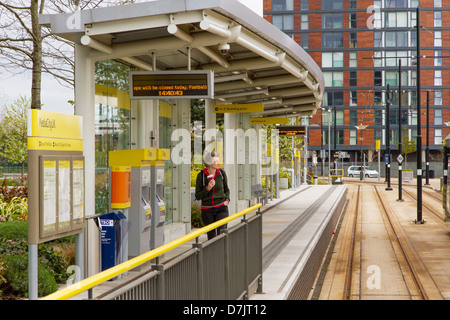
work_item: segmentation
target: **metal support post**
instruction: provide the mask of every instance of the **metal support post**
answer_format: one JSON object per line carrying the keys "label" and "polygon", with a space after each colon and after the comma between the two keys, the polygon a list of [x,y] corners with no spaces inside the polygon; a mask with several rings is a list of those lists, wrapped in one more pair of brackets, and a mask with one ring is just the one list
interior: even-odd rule
{"label": "metal support post", "polygon": [[397,201],[403,201],[402,196],[402,163],[403,159],[401,155],[402,153],[402,136],[401,115],[401,103],[402,95],[401,86],[402,78],[401,71],[402,73],[401,59],[398,60],[399,66],[399,101],[398,122],[398,135],[399,139],[398,146],[399,154],[397,159],[398,161],[398,197]]}
{"label": "metal support post", "polygon": [[157,260],[157,263],[152,265],[152,271],[157,271],[158,273],[156,281],[156,300],[165,300],[165,278],[164,280],[165,275],[164,266],[163,264],[159,264]]}
{"label": "metal support post", "polygon": [[443,196],[443,201],[442,203],[444,211],[444,221],[449,221],[450,216],[448,208],[448,202],[447,198],[448,194],[448,164],[449,156],[448,158],[449,148],[446,146],[444,146],[444,150],[443,169],[443,188],[442,192]]}
{"label": "metal support post", "polygon": [[427,91],[427,103],[426,121],[427,119],[426,126],[426,170],[426,180],[425,185],[430,185],[429,180],[429,91]]}
{"label": "metal support post", "polygon": [[420,71],[421,73],[420,64],[420,9],[421,8],[417,7],[416,20],[416,29],[417,35],[416,40],[417,52],[416,56],[417,62],[417,180],[417,219],[413,222],[423,224],[424,222],[422,218],[422,147],[421,124],[421,100]]}
{"label": "metal support post", "polygon": [[38,298],[38,245],[36,244],[32,244],[28,245],[28,261],[29,269],[28,267],[29,287],[29,299],[32,300],[37,300]]}
{"label": "metal support post", "polygon": [[198,287],[198,296],[197,296],[199,300],[203,300],[205,299],[204,294],[205,290],[204,289],[204,284],[203,277],[204,273],[203,268],[203,256],[202,243],[198,243],[198,238],[196,238],[196,242],[192,244],[193,248],[197,251],[196,258],[197,256],[197,267]]}
{"label": "metal support post", "polygon": [[390,183],[390,165],[391,161],[390,148],[390,91],[389,84],[387,85],[386,98],[386,118],[385,116],[386,125],[385,123],[386,130],[385,134],[386,138],[386,158],[387,156],[386,165],[386,172],[387,186],[385,190],[389,191],[393,190]]}

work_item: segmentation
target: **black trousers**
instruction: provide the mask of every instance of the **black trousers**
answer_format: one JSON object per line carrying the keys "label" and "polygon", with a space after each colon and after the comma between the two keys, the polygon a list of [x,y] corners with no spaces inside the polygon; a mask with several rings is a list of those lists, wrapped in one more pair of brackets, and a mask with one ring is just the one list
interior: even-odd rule
{"label": "black trousers", "polygon": [[[227,204],[216,208],[205,209],[202,209],[202,219],[205,225],[206,226],[222,219],[228,217],[229,213]],[[227,224],[225,224],[221,226],[208,232],[207,231],[208,240],[209,240],[220,234],[221,230],[227,228]]]}

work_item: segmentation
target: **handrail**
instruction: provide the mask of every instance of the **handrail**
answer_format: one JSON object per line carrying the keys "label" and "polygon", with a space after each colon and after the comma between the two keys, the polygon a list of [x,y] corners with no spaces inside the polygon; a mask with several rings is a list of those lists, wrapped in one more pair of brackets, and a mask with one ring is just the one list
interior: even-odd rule
{"label": "handrail", "polygon": [[43,300],[64,300],[70,298],[96,286],[121,274],[161,255],[189,241],[198,237],[203,234],[257,209],[263,205],[259,203],[223,219],[199,229],[168,243],[129,260],[92,276],[40,299]]}
{"label": "handrail", "polygon": [[[343,177],[344,175],[344,170],[342,169],[330,169],[330,173],[333,171],[333,172],[337,174],[330,174],[331,178],[332,177]],[[338,174],[336,173],[340,171],[340,172],[342,173]]]}

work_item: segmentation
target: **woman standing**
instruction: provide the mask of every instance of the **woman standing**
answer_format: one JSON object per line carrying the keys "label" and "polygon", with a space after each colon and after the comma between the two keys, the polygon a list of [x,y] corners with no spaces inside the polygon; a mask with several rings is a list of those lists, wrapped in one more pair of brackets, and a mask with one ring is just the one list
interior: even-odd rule
{"label": "woman standing", "polygon": [[[228,205],[230,201],[227,177],[224,170],[220,169],[219,164],[219,158],[217,153],[211,152],[205,156],[204,161],[206,167],[198,175],[196,181],[195,199],[201,200],[202,218],[205,225],[207,225],[227,217],[228,215]],[[222,229],[226,229],[227,225],[226,224],[208,232],[208,240],[213,238],[217,235],[219,235]]]}

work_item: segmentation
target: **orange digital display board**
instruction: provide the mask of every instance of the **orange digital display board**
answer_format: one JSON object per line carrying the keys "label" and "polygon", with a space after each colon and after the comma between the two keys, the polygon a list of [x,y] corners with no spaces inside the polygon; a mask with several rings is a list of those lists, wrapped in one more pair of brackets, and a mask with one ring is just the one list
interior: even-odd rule
{"label": "orange digital display board", "polygon": [[179,72],[167,71],[143,72],[139,71],[130,73],[130,82],[131,86],[130,91],[130,99],[138,99],[185,98],[190,99],[211,98],[213,91],[213,74],[211,70],[196,70],[192,71],[177,71]]}
{"label": "orange digital display board", "polygon": [[304,126],[278,126],[276,127],[278,130],[278,134],[281,136],[301,136],[305,135],[306,131],[306,127]]}

